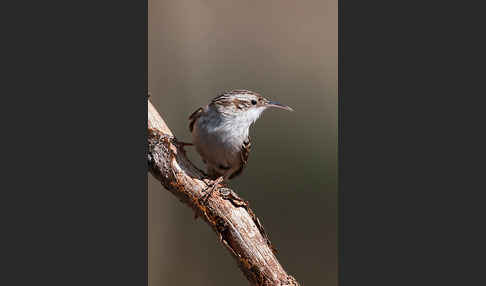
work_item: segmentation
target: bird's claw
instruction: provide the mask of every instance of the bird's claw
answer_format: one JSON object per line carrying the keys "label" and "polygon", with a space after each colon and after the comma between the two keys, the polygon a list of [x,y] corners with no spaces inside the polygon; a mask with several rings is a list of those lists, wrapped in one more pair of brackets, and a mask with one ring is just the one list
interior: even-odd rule
{"label": "bird's claw", "polygon": [[205,194],[201,198],[204,203],[207,203],[208,199],[217,188],[219,184],[220,184],[224,181],[224,177],[220,177],[215,180],[203,179],[203,181],[209,186],[204,190]]}
{"label": "bird's claw", "polygon": [[193,143],[182,142],[177,140],[176,138],[175,143],[175,144],[180,151],[181,149],[185,156],[186,154],[186,150],[184,148],[187,146],[193,146]]}
{"label": "bird's claw", "polygon": [[178,144],[183,147],[186,146],[192,146],[195,144],[188,142],[184,142],[178,141]]}

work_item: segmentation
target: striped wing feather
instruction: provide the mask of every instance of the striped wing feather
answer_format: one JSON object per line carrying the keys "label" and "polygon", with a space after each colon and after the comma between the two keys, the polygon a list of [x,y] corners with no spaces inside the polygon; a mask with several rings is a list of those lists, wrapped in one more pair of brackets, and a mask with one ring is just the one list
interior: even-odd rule
{"label": "striped wing feather", "polygon": [[241,167],[228,178],[231,179],[241,174],[246,165],[248,161],[249,156],[251,149],[251,139],[249,135],[246,141],[244,141],[244,142],[241,149]]}
{"label": "striped wing feather", "polygon": [[201,116],[203,112],[203,108],[201,107],[200,107],[189,116],[189,122],[190,120],[189,127],[190,132],[194,131],[193,130],[195,121]]}

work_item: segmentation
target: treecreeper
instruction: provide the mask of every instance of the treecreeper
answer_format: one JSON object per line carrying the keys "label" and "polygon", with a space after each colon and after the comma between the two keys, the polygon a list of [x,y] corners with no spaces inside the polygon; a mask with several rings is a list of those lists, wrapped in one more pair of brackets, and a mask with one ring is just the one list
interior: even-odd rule
{"label": "treecreeper", "polygon": [[199,108],[190,115],[189,120],[189,129],[192,134],[193,142],[184,145],[194,145],[197,151],[206,165],[207,169],[207,174],[213,181],[206,182],[211,186],[207,196],[216,188],[218,184],[225,182],[241,174],[247,164],[251,147],[251,142],[249,134],[249,129],[266,109],[271,108],[276,108],[293,111],[292,108],[270,100],[263,97],[258,93],[247,90],[233,90],[222,94],[212,99],[208,105]]}

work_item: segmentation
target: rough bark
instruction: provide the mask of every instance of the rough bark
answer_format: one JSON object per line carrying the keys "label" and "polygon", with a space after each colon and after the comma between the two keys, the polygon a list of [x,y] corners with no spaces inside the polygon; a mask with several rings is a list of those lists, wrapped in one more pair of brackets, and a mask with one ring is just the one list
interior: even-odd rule
{"label": "rough bark", "polygon": [[162,118],[148,99],[148,163],[150,173],[161,182],[163,186],[195,211],[195,215],[203,218],[214,230],[223,246],[229,251],[236,260],[239,267],[251,285],[299,285],[295,278],[287,274],[276,258],[274,249],[261,223],[249,207],[247,202],[240,198],[232,189],[220,185],[209,197],[205,198],[206,190],[208,186],[205,182],[206,177],[204,173],[196,167],[187,159],[183,147],[176,139]]}

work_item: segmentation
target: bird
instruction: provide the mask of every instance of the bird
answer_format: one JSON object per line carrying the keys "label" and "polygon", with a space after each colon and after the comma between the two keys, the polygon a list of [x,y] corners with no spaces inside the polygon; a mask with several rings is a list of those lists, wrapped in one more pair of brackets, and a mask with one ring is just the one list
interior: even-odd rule
{"label": "bird", "polygon": [[267,108],[275,108],[290,111],[294,111],[291,107],[275,102],[263,97],[259,93],[243,89],[238,89],[224,92],[210,101],[208,105],[200,107],[189,116],[189,130],[192,135],[192,142],[201,158],[206,167],[208,177],[211,178],[212,191],[219,184],[230,180],[241,174],[247,164],[251,148],[251,139],[249,135],[249,129]]}

